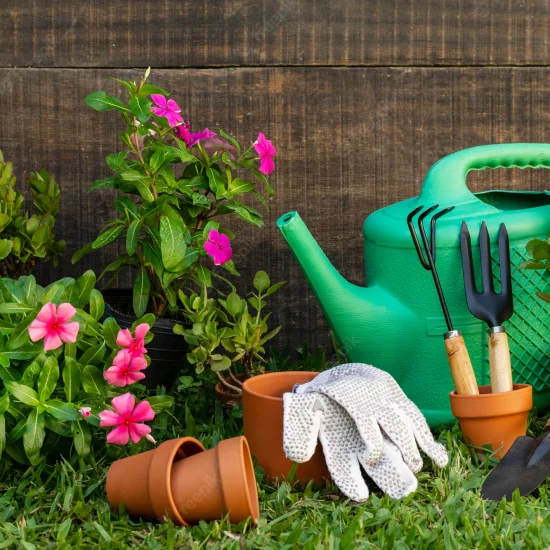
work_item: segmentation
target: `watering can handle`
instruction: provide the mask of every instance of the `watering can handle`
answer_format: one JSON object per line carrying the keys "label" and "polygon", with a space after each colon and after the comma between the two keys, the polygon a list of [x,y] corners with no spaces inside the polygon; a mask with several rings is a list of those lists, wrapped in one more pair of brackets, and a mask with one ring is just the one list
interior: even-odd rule
{"label": "watering can handle", "polygon": [[464,149],[451,154],[441,159],[432,166],[426,176],[420,193],[419,202],[423,204],[432,204],[437,203],[441,205],[469,202],[475,199],[474,194],[467,187],[466,178],[469,171],[490,168],[523,168],[527,167],[536,168],[542,167],[550,169],[550,144],[540,143],[512,143],[508,144],[501,144],[485,145]]}

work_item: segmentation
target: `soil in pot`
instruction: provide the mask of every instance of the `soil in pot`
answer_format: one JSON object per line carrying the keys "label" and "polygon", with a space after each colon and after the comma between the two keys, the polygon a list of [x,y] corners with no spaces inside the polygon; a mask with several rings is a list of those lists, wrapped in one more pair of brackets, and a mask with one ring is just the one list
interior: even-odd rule
{"label": "soil in pot", "polygon": [[[296,372],[276,372],[255,376],[244,382],[243,389],[243,401],[244,433],[249,443],[251,452],[256,458],[270,480],[281,480],[287,477],[293,467],[294,463],[287,458],[283,449],[283,393],[291,392],[295,384],[303,384],[312,380],[319,373],[313,372],[294,371]],[[307,462],[299,465],[296,470],[296,476],[299,481],[304,484],[312,480],[316,483],[321,483],[330,476],[322,450],[321,445],[318,441],[314,456]]]}
{"label": "soil in pot", "polygon": [[[170,389],[176,381],[185,363],[185,357],[188,350],[188,346],[183,337],[173,333],[173,328],[176,323],[169,319],[157,319],[152,330],[154,338],[147,346],[147,353],[151,359],[151,363],[145,372],[146,378],[141,382],[148,388],[153,389],[160,385]],[[113,316],[121,328],[130,328],[137,318],[133,315],[132,302],[132,291],[128,289],[107,289],[102,291],[105,301],[105,311],[103,319]]]}
{"label": "soil in pot", "polygon": [[[216,397],[224,409],[231,410],[236,405],[242,403],[242,392],[238,393],[232,392],[220,382],[218,382],[215,387]],[[234,377],[241,382],[247,381],[246,380],[251,377],[245,374],[239,374]],[[230,377],[224,378],[230,385],[239,386]]]}
{"label": "soil in pot", "polygon": [[480,395],[457,395],[455,391],[450,393],[451,408],[454,415],[458,420],[466,443],[473,445],[479,453],[482,447],[490,445],[497,458],[502,458],[513,444],[517,437],[526,435],[527,426],[529,413],[532,407],[532,386],[522,384],[514,384],[513,391],[497,393],[491,393],[491,386],[479,386]]}

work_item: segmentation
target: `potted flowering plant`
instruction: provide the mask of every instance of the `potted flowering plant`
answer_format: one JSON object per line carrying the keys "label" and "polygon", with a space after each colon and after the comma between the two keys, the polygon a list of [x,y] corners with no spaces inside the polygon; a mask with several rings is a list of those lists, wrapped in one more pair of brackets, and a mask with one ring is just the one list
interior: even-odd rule
{"label": "potted flowering plant", "polygon": [[121,330],[111,317],[101,324],[104,308],[103,295],[95,288],[96,276],[89,270],[78,279],[65,278],[44,288],[37,284],[33,276],[23,276],[18,280],[0,278],[0,412],[0,457],[4,451],[15,461],[25,464],[36,464],[49,452],[70,454],[73,447],[80,458],[93,460],[91,453],[92,433],[96,426],[115,427],[107,436],[107,443],[122,445],[131,439],[135,444],[143,437],[150,437],[151,428],[145,423],[172,405],[172,397],[153,396],[135,405],[135,399],[125,387],[142,379],[148,363],[144,345],[152,336],[148,334],[151,317],[140,320],[132,335],[129,331]]}
{"label": "potted flowering plant", "polygon": [[6,163],[0,150],[0,276],[16,278],[30,273],[38,260],[51,261],[56,266],[59,257],[65,246],[64,241],[55,241],[53,230],[55,219],[59,212],[60,190],[53,177],[49,175],[44,169],[37,173],[31,173],[28,182],[31,189],[34,206],[39,211],[31,216],[24,209],[24,196],[15,189],[16,179],[13,175],[13,169],[11,161]]}
{"label": "potted flowering plant", "polygon": [[[220,217],[235,216],[257,227],[263,226],[262,214],[244,200],[254,196],[266,209],[273,192],[266,176],[274,170],[273,158],[277,151],[261,132],[255,142],[244,151],[236,140],[221,130],[218,134],[207,129],[195,133],[181,115],[181,110],[175,100],[168,98],[169,92],[147,83],[148,70],[140,82],[120,81],[127,91],[127,102],[99,90],[87,96],[86,103],[97,111],[114,110],[120,112],[126,127],[119,137],[126,149],[105,158],[113,172],[113,176],[94,182],[92,189],[114,188],[120,193],[115,202],[117,217],[105,225],[95,241],[86,245],[73,256],[73,264],[85,255],[121,239],[125,241],[125,253],[106,268],[100,278],[109,273],[111,283],[122,268],[132,268],[136,274],[131,295],[109,297],[118,312],[126,315],[117,317],[123,327],[132,323],[132,316],[139,317],[148,312],[163,318],[155,324],[158,346],[150,350],[156,367],[150,384],[171,383],[177,376],[180,364],[179,358],[184,352],[179,339],[172,340],[174,322],[178,313],[178,293],[189,293],[192,287],[213,287],[213,279],[226,280],[213,266],[219,266],[231,275],[239,276],[232,259],[233,232],[221,225]],[[257,184],[263,185],[263,192],[258,190]],[[109,314],[117,314],[108,308]]]}

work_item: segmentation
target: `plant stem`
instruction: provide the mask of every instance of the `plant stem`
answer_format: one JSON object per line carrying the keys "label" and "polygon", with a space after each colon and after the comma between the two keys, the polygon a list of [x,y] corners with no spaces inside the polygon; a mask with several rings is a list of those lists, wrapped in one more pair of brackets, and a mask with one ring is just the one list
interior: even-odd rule
{"label": "plant stem", "polygon": [[238,387],[231,384],[218,372],[216,371],[215,373],[218,378],[224,387],[228,388],[229,389],[234,393],[240,395],[242,394],[242,390]]}
{"label": "plant stem", "polygon": [[233,373],[229,370],[229,375],[232,380],[240,387],[242,387],[243,383],[235,377]]}

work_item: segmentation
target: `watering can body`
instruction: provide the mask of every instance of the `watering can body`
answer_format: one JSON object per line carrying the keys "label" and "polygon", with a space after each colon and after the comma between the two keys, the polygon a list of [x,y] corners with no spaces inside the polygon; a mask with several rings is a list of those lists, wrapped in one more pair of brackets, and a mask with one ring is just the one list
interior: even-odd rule
{"label": "watering can body", "polygon": [[[519,263],[528,258],[524,247],[532,237],[546,239],[550,233],[550,193],[492,191],[472,194],[466,184],[466,175],[471,170],[502,167],[550,168],[550,144],[504,144],[479,146],[453,153],[434,164],[425,178],[420,195],[376,211],[367,218],[364,225],[366,288],[353,285],[340,276],[316,243],[297,213],[293,212],[282,216],[277,223],[296,256],[339,342],[350,361],[368,363],[388,371],[423,412],[432,427],[453,422],[448,395],[454,389],[442,338],[447,328],[430,272],[423,269],[414,248],[406,221],[407,215],[418,206],[455,206],[455,210],[438,220],[437,232],[436,265],[454,327],[463,333],[479,385],[489,384],[487,341],[487,327],[469,313],[465,299],[459,239],[461,224],[464,219],[471,231],[474,259],[478,257],[477,235],[482,222],[486,221],[492,243],[496,243],[500,223],[505,223],[509,234],[514,298],[514,316],[505,324],[509,337],[515,384],[532,384],[535,407],[542,409],[550,407],[550,306],[535,296],[535,292],[544,290],[550,281],[548,270],[518,270]],[[492,257],[498,264],[498,252],[495,244]]]}

